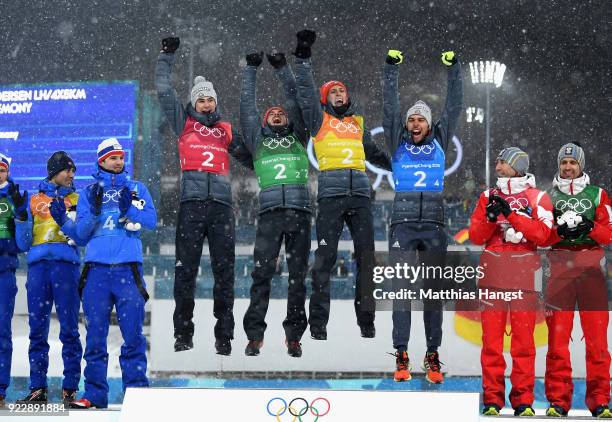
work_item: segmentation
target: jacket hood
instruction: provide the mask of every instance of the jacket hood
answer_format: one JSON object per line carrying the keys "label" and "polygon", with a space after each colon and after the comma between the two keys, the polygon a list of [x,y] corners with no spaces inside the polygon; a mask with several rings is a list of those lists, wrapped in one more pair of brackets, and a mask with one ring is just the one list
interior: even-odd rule
{"label": "jacket hood", "polygon": [[39,192],[43,193],[50,197],[65,197],[71,193],[76,192],[74,186],[69,187],[65,187],[57,185],[53,183],[46,178],[39,183]]}

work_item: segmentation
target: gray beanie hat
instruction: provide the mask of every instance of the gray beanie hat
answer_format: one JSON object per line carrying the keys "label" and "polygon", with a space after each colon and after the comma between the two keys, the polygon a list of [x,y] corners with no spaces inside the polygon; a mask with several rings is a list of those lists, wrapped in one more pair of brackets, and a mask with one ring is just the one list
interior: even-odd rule
{"label": "gray beanie hat", "polygon": [[583,149],[580,145],[573,143],[568,143],[563,145],[560,150],[558,154],[558,164],[560,165],[561,161],[565,158],[572,158],[576,160],[579,164],[581,172],[585,167],[585,154]]}
{"label": "gray beanie hat", "polygon": [[407,122],[408,118],[412,115],[420,115],[424,117],[428,124],[430,128],[432,127],[431,110],[430,108],[424,101],[418,100],[407,112],[405,120]]}
{"label": "gray beanie hat", "polygon": [[208,81],[202,76],[196,76],[194,80],[194,85],[191,91],[191,103],[194,108],[196,103],[199,98],[210,97],[214,98],[215,102],[218,103],[217,96],[213,86],[212,82]]}
{"label": "gray beanie hat", "polygon": [[528,154],[523,151],[517,147],[509,147],[501,150],[496,159],[496,160],[502,160],[509,164],[515,171],[521,175],[525,175],[527,173],[529,166],[529,159]]}

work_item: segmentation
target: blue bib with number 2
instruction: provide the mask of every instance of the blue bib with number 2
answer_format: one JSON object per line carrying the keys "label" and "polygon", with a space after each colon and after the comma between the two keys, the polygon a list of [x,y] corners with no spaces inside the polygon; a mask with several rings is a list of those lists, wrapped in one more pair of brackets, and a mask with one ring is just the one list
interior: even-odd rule
{"label": "blue bib with number 2", "polygon": [[444,189],[445,153],[438,142],[435,138],[431,143],[419,145],[411,144],[405,141],[402,142],[393,156],[392,162],[392,166],[395,188],[395,192],[439,192]]}

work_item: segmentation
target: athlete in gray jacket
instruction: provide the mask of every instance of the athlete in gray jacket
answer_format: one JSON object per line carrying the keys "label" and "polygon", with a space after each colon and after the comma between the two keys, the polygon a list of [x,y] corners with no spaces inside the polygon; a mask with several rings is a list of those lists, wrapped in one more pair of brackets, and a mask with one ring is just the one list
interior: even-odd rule
{"label": "athlete in gray jacket", "polygon": [[[403,60],[403,54],[397,50],[389,50],[384,69],[384,119],[383,123],[386,145],[392,157],[393,173],[396,193],[394,200],[389,237],[389,248],[391,259],[406,259],[405,253],[420,251],[423,260],[433,264],[444,257],[447,247],[447,238],[444,229],[444,221],[442,192],[444,184],[445,156],[462,108],[463,89],[460,63],[456,59],[454,52],[442,53],[442,61],[448,70],[447,96],[441,119],[433,124],[430,107],[422,101],[418,101],[403,115],[401,111],[398,86],[399,72],[398,66]],[[443,382],[437,350],[441,343],[442,333],[442,310],[440,301],[425,302],[424,318],[427,348],[423,366],[428,380],[433,383]],[[395,381],[403,381],[409,379],[407,347],[410,334],[411,318],[410,303],[404,301],[401,306],[395,306],[393,314],[393,343],[397,351]],[[395,256],[399,253],[405,256]]]}
{"label": "athlete in gray jacket", "polygon": [[264,53],[251,53],[246,56],[247,65],[243,72],[243,81],[240,102],[240,119],[246,145],[253,157],[253,161],[260,189],[259,199],[260,207],[254,251],[255,268],[252,274],[253,282],[250,292],[250,304],[244,316],[243,323],[249,341],[245,351],[246,356],[255,356],[260,353],[267,325],[265,319],[269,302],[271,283],[284,238],[289,272],[288,289],[287,316],[283,323],[288,354],[294,357],[300,357],[302,353],[300,340],[307,327],[305,307],[306,289],[305,285],[310,249],[311,210],[308,183],[309,163],[305,148],[310,136],[305,127],[297,101],[297,89],[293,74],[286,61],[283,53],[268,54],[268,59],[283,87],[286,99],[285,107],[273,106],[266,111],[263,121],[257,107],[256,94],[256,81],[257,69],[262,63]]}

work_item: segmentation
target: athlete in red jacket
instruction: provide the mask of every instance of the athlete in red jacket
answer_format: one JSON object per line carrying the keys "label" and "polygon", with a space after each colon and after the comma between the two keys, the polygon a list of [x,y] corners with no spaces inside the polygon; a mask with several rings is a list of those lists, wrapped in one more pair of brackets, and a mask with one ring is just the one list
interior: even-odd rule
{"label": "athlete in red jacket", "polygon": [[[535,177],[527,172],[529,163],[528,155],[518,148],[510,147],[501,151],[496,160],[497,186],[482,193],[471,218],[469,233],[472,243],[485,245],[481,260],[485,275],[479,282],[479,293],[483,309],[481,313],[483,346],[481,351],[484,415],[498,415],[505,402],[505,385],[504,374],[506,366],[503,354],[503,343],[507,318],[510,314],[512,364],[510,402],[517,416],[533,416],[535,349],[533,336],[538,302],[538,292],[541,288],[541,265],[536,249],[548,239],[552,225],[553,214],[550,199],[546,193],[535,188]],[[501,298],[503,294],[509,292],[515,294],[516,300],[508,301]]]}
{"label": "athlete in red jacket", "polygon": [[589,176],[584,172],[585,158],[583,149],[577,143],[570,143],[563,146],[558,154],[559,172],[553,180],[553,189],[551,193],[557,225],[551,232],[548,243],[553,246],[548,255],[551,271],[546,290],[548,337],[548,350],[546,358],[545,391],[550,405],[547,411],[548,416],[566,416],[571,407],[573,390],[572,371],[568,346],[573,327],[574,311],[577,302],[586,346],[586,405],[596,418],[612,418],[612,413],[609,408],[610,392],[610,356],[607,340],[607,330],[609,318],[606,282],[600,265],[605,256],[602,246],[612,243],[612,210],[609,204],[609,198],[604,189],[590,184]]}

